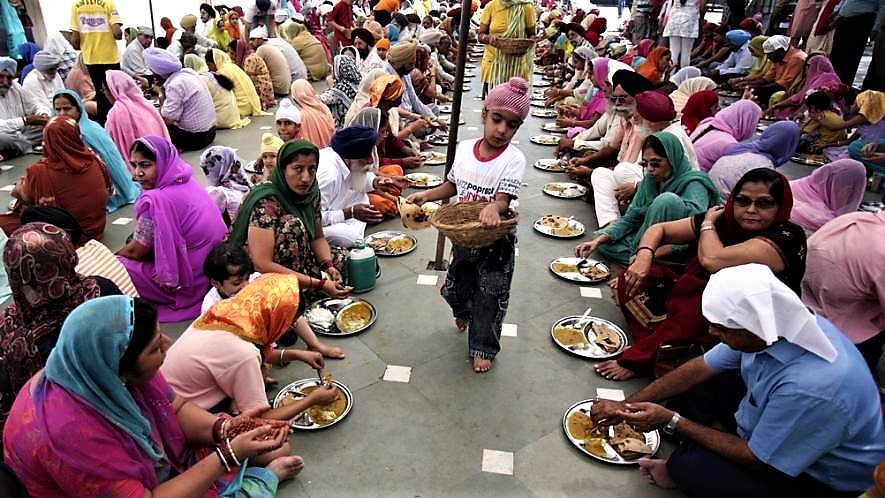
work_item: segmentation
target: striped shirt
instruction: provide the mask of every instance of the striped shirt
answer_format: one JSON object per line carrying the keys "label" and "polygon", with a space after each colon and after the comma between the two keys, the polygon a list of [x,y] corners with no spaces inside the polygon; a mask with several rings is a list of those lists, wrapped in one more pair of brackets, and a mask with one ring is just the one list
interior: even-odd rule
{"label": "striped shirt", "polygon": [[195,133],[207,131],[216,125],[216,115],[212,97],[208,89],[193,70],[185,68],[169,76],[164,85],[166,98],[160,111],[162,116],[173,120],[173,124],[184,131]]}
{"label": "striped shirt", "polygon": [[75,269],[76,272],[84,276],[100,276],[112,281],[124,294],[137,298],[139,295],[126,269],[106,246],[93,239],[88,242],[83,246],[77,249],[77,253],[79,261]]}

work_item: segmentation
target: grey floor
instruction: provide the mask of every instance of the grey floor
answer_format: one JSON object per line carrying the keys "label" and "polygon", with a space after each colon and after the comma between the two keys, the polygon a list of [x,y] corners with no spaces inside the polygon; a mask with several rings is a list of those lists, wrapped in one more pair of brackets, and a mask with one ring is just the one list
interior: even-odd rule
{"label": "grey floor", "polygon": [[[399,497],[523,496],[664,497],[680,495],[649,486],[634,467],[618,467],[593,461],[570,445],[563,435],[561,420],[564,409],[577,400],[593,397],[599,387],[622,389],[629,393],[644,385],[644,380],[617,383],[604,380],[592,371],[593,363],[571,356],[556,347],[550,337],[550,327],[557,319],[593,308],[593,314],[624,325],[607,287],[598,285],[602,298],[581,298],[578,286],[555,278],[546,268],[552,258],[569,255],[578,240],[553,240],[531,230],[532,221],[545,213],[577,217],[590,230],[597,226],[592,206],[580,200],[558,200],[542,194],[541,186],[548,181],[566,181],[565,175],[546,173],[530,167],[535,160],[552,156],[554,148],[530,144],[529,137],[539,133],[543,121],[530,117],[515,136],[528,161],[520,203],[519,253],[506,323],[516,325],[517,337],[503,337],[503,349],[489,374],[473,374],[467,354],[466,336],[455,332],[448,308],[438,293],[444,274],[425,270],[434,253],[437,232],[431,229],[415,233],[420,247],[406,257],[382,259],[383,274],[374,290],[364,295],[379,311],[378,323],[359,336],[327,341],[345,349],[347,360],[329,362],[326,369],[355,393],[354,409],[342,423],[323,431],[294,434],[291,441],[296,453],[306,457],[306,468],[296,480],[282,484],[279,497],[327,497],[360,496]],[[262,128],[272,126],[272,117],[264,117],[242,130],[220,132],[215,143],[237,147],[244,161],[256,157]],[[479,85],[476,81],[462,102],[466,124],[459,128],[459,139],[480,137]],[[113,249],[120,247],[133,228],[131,206],[110,215],[105,241]],[[513,453],[513,476],[482,472],[484,449]],[[36,156],[29,156],[6,162],[13,168],[0,168],[0,203],[9,203],[7,186],[15,182]],[[314,375],[312,370],[298,363],[272,373],[282,384]],[[412,367],[409,383],[382,381],[387,365]],[[780,170],[792,178],[809,174],[811,168],[790,164]],[[422,273],[440,277],[437,286],[418,286],[415,281]],[[167,333],[177,338],[187,323],[163,325]],[[398,220],[389,220],[369,231],[402,228]],[[198,153],[186,153],[184,159],[197,166]],[[443,165],[422,170],[442,174]],[[672,449],[666,443],[660,454],[665,456]]]}

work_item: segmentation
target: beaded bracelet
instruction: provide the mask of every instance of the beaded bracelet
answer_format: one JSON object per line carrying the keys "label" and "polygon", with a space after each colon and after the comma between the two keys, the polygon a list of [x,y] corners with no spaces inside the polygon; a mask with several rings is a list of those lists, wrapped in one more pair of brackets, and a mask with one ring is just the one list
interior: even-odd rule
{"label": "beaded bracelet", "polygon": [[230,472],[231,468],[224,455],[220,447],[215,447],[215,451],[218,456],[220,461],[226,472]]}

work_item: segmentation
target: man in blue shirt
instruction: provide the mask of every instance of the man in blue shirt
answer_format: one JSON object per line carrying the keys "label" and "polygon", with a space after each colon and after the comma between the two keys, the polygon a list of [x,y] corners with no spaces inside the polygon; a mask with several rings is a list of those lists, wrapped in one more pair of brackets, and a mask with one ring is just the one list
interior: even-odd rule
{"label": "man in blue shirt", "polygon": [[[658,429],[681,438],[683,442],[668,460],[640,460],[640,470],[655,485],[680,488],[687,496],[727,498],[856,497],[871,485],[874,466],[885,460],[885,436],[877,388],[859,352],[846,337],[824,318],[814,316],[793,292],[774,276],[768,266],[753,264],[723,269],[712,276],[703,294],[702,309],[711,326],[709,331],[723,342],[701,357],[691,360],[620,403],[605,401],[595,402],[591,415],[597,423],[610,424],[624,420],[643,431]],[[736,435],[708,427],[657,404],[738,368],[746,390],[735,414]],[[713,397],[726,398],[735,393],[719,389]]]}

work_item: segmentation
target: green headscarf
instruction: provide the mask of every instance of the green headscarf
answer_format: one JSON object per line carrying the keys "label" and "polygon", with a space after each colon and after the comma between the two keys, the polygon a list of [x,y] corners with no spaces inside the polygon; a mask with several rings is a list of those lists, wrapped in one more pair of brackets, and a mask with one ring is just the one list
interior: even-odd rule
{"label": "green headscarf", "polygon": [[319,152],[316,146],[306,140],[300,139],[293,139],[284,144],[278,153],[276,166],[269,175],[269,181],[259,184],[252,188],[243,201],[239,210],[231,231],[230,242],[240,246],[245,245],[252,212],[260,200],[273,196],[280,203],[286,212],[297,217],[302,221],[311,241],[315,236],[317,219],[314,206],[319,196],[318,182],[315,180],[305,195],[299,195],[292,191],[285,180],[283,171],[287,164],[293,160],[297,155],[311,153],[319,157]]}
{"label": "green headscarf", "polygon": [[668,132],[657,132],[652,135],[656,137],[662,142],[672,170],[670,178],[662,183],[658,183],[646,174],[638,187],[636,194],[629,207],[629,211],[637,211],[644,216],[649,207],[658,196],[665,192],[671,192],[680,196],[691,182],[700,182],[710,193],[711,206],[719,202],[719,191],[706,173],[693,169],[685,154],[682,143],[676,136]]}

